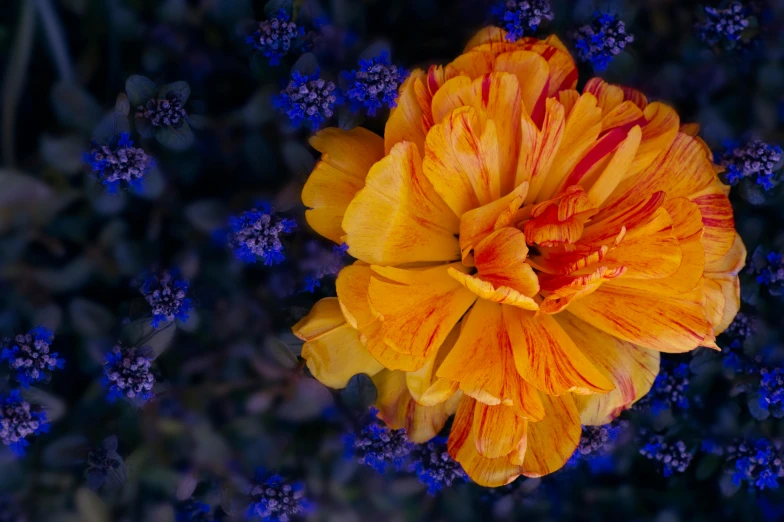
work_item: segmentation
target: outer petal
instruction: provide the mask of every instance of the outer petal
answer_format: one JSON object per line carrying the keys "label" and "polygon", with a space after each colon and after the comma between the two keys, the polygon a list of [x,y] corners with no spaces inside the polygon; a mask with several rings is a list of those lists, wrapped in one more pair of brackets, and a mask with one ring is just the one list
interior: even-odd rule
{"label": "outer petal", "polygon": [[633,289],[617,287],[610,280],[593,293],[571,303],[568,311],[595,327],[618,338],[658,351],[678,353],[689,351],[703,344],[710,335],[710,327],[703,308],[702,299],[689,295],[678,297],[651,294]]}
{"label": "outer petal", "polygon": [[383,366],[370,355],[360,341],[357,330],[346,323],[336,298],[325,298],[316,303],[310,313],[292,328],[294,334],[305,341],[302,350],[302,356],[307,362],[307,366],[316,379],[327,386],[334,388],[344,388],[352,376],[362,372],[372,376],[382,370]]}
{"label": "outer petal", "polygon": [[459,228],[459,220],[443,202],[422,172],[419,153],[413,144],[405,142],[395,146],[387,157],[375,164],[368,175],[365,186],[348,206],[343,222],[343,227],[346,232],[345,241],[349,246],[349,254],[368,263],[382,265],[421,262],[447,261],[459,259],[459,245],[455,235]]}
{"label": "outer petal", "polygon": [[583,425],[601,425],[609,423],[628,407],[648,393],[659,371],[660,356],[658,352],[637,346],[600,331],[569,313],[554,316],[559,324],[592,363],[607,376],[616,388],[607,394],[598,394],[574,397]]}
{"label": "outer petal", "polygon": [[504,307],[504,323],[512,345],[516,368],[525,380],[540,390],[552,395],[560,395],[568,392],[585,393],[605,393],[613,389],[613,385],[591,362],[580,350],[552,316],[544,314],[539,315],[509,307]]}
{"label": "outer petal", "polygon": [[400,87],[399,96],[397,100],[397,106],[391,110],[385,127],[384,140],[386,153],[390,152],[395,144],[405,141],[414,143],[422,156],[424,153],[425,131],[423,125],[423,112],[416,97],[415,84],[417,80],[425,81],[426,75],[422,70],[418,69],[413,71]]}
{"label": "outer petal", "polygon": [[460,325],[456,325],[442,344],[435,357],[429,358],[419,370],[406,373],[406,380],[409,391],[418,404],[425,406],[432,406],[443,402],[450,398],[459,388],[458,383],[444,379],[437,378],[435,374],[454,345],[458,338],[460,330]]}
{"label": "outer petal", "polygon": [[303,188],[302,197],[303,203],[311,209],[306,211],[306,219],[313,229],[323,236],[337,243],[342,243],[343,230],[341,224],[346,208],[354,196],[363,186],[368,172],[374,163],[383,157],[383,140],[376,134],[358,127],[349,131],[335,128],[330,128],[317,132],[310,140],[311,145],[322,153],[321,161],[317,164]]}
{"label": "outer petal", "polygon": [[708,188],[698,193],[689,195],[689,199],[699,207],[704,227],[704,233],[702,237],[702,242],[705,252],[706,263],[711,263],[727,254],[734,244],[736,235],[732,207],[728,198],[724,193],[720,182],[716,182]]}
{"label": "outer petal", "polygon": [[503,457],[514,451],[520,442],[526,435],[526,429],[527,421],[520,417],[516,416],[512,409],[504,405],[492,406],[477,402],[475,406],[472,428],[475,437],[476,449],[483,456],[489,458]]}
{"label": "outer petal", "polygon": [[430,407],[420,406],[414,401],[407,388],[405,374],[398,371],[383,370],[372,378],[378,392],[378,398],[375,406],[379,411],[378,416],[386,422],[393,429],[405,428],[409,440],[416,443],[422,443],[428,441],[439,433],[445,424],[448,417],[454,413],[460,400],[459,393],[444,403]]}
{"label": "outer petal", "polygon": [[528,477],[540,477],[560,469],[573,454],[579,443],[581,432],[580,417],[571,395],[554,396],[542,394],[542,399],[547,413],[544,419],[538,422],[528,422],[527,447],[523,464],[523,474]]}
{"label": "outer petal", "polygon": [[548,83],[550,72],[547,62],[543,57],[534,52],[520,50],[501,54],[496,58],[494,70],[511,73],[517,76],[521,89],[522,101],[527,113],[535,123],[541,124],[544,113],[544,101],[547,95]]}

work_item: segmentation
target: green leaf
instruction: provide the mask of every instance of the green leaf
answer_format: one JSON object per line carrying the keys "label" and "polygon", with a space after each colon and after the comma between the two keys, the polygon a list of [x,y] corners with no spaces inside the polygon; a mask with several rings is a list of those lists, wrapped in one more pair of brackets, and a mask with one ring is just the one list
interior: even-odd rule
{"label": "green leaf", "polygon": [[48,185],[33,177],[9,170],[0,170],[0,220],[0,235],[17,226],[22,226],[32,223],[38,225],[45,223],[53,216],[59,205],[55,203],[58,198],[54,192]]}
{"label": "green leaf", "polygon": [[97,494],[88,488],[82,487],[76,491],[75,497],[77,509],[84,522],[110,522],[109,509]]}
{"label": "green leaf", "polygon": [[299,362],[297,357],[284,342],[279,339],[272,337],[268,337],[265,341],[263,351],[268,357],[285,368],[292,369],[296,368]]}
{"label": "green leaf", "polygon": [[175,94],[183,106],[188,101],[191,91],[189,83],[182,81],[175,82],[163,85],[158,88],[158,98],[165,98],[170,92]]}
{"label": "green leaf", "polygon": [[173,324],[164,325],[155,330],[151,325],[151,317],[146,317],[132,322],[124,326],[121,331],[120,338],[126,346],[145,347],[149,347],[154,354],[155,358],[161,355],[169,346],[173,340],[176,330]]}
{"label": "green leaf", "polygon": [[723,459],[718,455],[712,454],[706,454],[700,461],[695,472],[697,480],[704,480],[713,476],[720,467]]}
{"label": "green leaf", "polygon": [[54,467],[67,467],[76,466],[84,463],[86,459],[90,446],[90,442],[86,437],[79,435],[66,435],[55,440],[47,444],[44,450],[43,457],[47,465]]}
{"label": "green leaf", "polygon": [[64,401],[40,389],[33,387],[23,388],[20,391],[23,398],[32,404],[38,405],[46,412],[47,420],[53,423],[60,419],[64,414],[66,410],[66,405]]}
{"label": "green leaf", "polygon": [[209,234],[226,226],[226,222],[227,210],[225,204],[219,200],[201,200],[189,204],[185,209],[185,216],[194,228],[204,233]]}
{"label": "green leaf", "polygon": [[186,121],[179,129],[171,128],[172,127],[159,129],[155,132],[155,136],[158,142],[171,149],[177,151],[181,151],[190,147],[194,142],[194,136],[190,126]]}
{"label": "green leaf", "polygon": [[312,420],[319,417],[326,408],[332,406],[334,402],[332,395],[327,388],[314,379],[308,378],[300,378],[295,382],[295,386],[292,392],[280,406],[277,415],[285,420],[297,422]]}
{"label": "green leaf", "polygon": [[71,323],[76,331],[80,334],[86,337],[99,337],[109,332],[115,324],[114,314],[102,306],[98,304],[82,298],[75,298],[69,303],[68,310]]}
{"label": "green leaf", "polygon": [[131,106],[135,107],[139,105],[142,105],[151,99],[157,96],[158,90],[154,82],[148,78],[140,75],[133,75],[126,80],[125,89],[127,95]]}
{"label": "green leaf", "polygon": [[350,379],[345,389],[341,391],[341,396],[345,404],[351,408],[361,411],[365,411],[376,402],[378,395],[377,389],[369,376],[365,374],[357,374]]}
{"label": "green leaf", "polygon": [[88,133],[92,131],[101,119],[104,111],[90,93],[77,84],[61,82],[53,87],[51,94],[53,109],[61,123],[68,126]]}
{"label": "green leaf", "polygon": [[95,269],[94,262],[84,257],[80,257],[75,259],[68,264],[61,268],[35,270],[32,275],[34,280],[54,293],[66,293],[80,288],[88,282],[92,275]]}

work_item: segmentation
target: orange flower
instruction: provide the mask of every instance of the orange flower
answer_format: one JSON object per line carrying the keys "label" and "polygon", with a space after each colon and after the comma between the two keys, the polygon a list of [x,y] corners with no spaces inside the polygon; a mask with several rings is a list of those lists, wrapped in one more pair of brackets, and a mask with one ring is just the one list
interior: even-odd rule
{"label": "orange flower", "polygon": [[649,102],[641,92],[591,79],[580,94],[574,62],[557,37],[506,42],[503,30],[481,30],[461,56],[447,66],[414,72],[401,88],[398,106],[390,115],[383,138],[363,129],[325,129],[310,140],[323,155],[303,190],[308,222],[316,231],[338,243],[346,242],[357,263],[342,270],[337,280],[337,298],[323,299],[293,329],[305,342],[302,353],[316,379],[339,389],[357,372],[371,375],[377,387],[379,416],[394,428],[405,427],[411,439],[420,443],[436,435],[455,411],[448,448],[475,482],[489,486],[504,485],[520,475],[539,477],[559,469],[576,449],[583,425],[605,424],[648,392],[659,369],[659,352],[687,352],[699,346],[715,347],[714,337],[728,326],[739,308],[738,272],[745,262],[745,249],[734,228],[732,209],[708,148],[668,105]]}

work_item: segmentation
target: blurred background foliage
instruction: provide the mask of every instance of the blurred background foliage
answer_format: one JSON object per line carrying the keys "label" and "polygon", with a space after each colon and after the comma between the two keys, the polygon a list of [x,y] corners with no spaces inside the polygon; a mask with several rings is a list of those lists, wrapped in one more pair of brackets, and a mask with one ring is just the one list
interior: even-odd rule
{"label": "blurred background foliage", "polygon": [[[719,341],[722,354],[703,349],[668,359],[650,397],[604,432],[591,431],[568,467],[543,479],[522,479],[494,491],[461,482],[432,495],[406,466],[380,473],[346,456],[345,436],[359,430],[376,393],[369,379],[355,378],[344,392],[330,391],[310,377],[298,355],[301,344],[289,331],[319,297],[334,295],[334,269],[349,261],[307,228],[298,194],[318,155],[306,144],[310,129],[293,126],[272,102],[296,70],[341,83],[340,72],[358,68],[358,60],[389,52],[393,63],[407,69],[452,61],[478,28],[497,22],[488,0],[18,0],[0,6],[0,65],[3,71],[0,189],[0,337],[11,337],[40,325],[55,332],[51,346],[66,362],[50,379],[23,390],[24,399],[46,411],[52,429],[33,438],[22,458],[0,446],[0,520],[64,522],[242,520],[260,495],[247,485],[262,468],[264,487],[302,499],[268,478],[274,473],[303,488],[303,518],[328,521],[477,520],[627,520],[631,521],[784,520],[784,495],[777,487],[784,472],[782,344],[781,258],[766,255],[784,250],[782,190],[777,180],[769,191],[745,178],[731,190],[738,229],[749,250],[750,265],[743,273],[743,315]],[[727,8],[727,3],[680,0],[552,0],[553,20],[541,24],[536,34],[566,37],[598,11],[616,14],[635,38],[601,74],[606,80],[633,86],[676,107],[683,122],[699,122],[702,136],[720,156],[731,141],[784,142],[783,2],[746,2],[751,23],[739,40],[704,41],[696,25],[709,19],[705,6]],[[224,243],[228,218],[265,201],[299,226],[283,238],[285,261],[273,266],[241,263]],[[141,188],[108,193],[84,159],[94,143],[124,130],[154,161]],[[142,405],[122,400],[110,402],[101,379],[107,355],[118,342],[150,345],[156,397]],[[125,81],[137,74],[155,87],[184,81],[191,96],[183,98],[189,133],[143,132],[133,124],[135,91]],[[156,331],[150,325],[151,309],[140,290],[146,275],[170,269],[189,284],[190,315]],[[245,41],[257,25],[283,10],[302,31],[301,40],[275,64]],[[382,131],[387,109],[370,118],[339,103],[329,124]],[[19,386],[4,364],[0,394]],[[581,85],[594,74],[590,64],[580,63]]]}

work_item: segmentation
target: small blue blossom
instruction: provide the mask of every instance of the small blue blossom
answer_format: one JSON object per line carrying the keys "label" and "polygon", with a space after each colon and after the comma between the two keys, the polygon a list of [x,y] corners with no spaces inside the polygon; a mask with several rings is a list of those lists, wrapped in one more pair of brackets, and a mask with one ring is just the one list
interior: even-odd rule
{"label": "small blue blossom", "polygon": [[397,106],[398,89],[408,75],[408,72],[397,66],[391,64],[390,57],[387,52],[383,52],[379,56],[359,62],[359,69],[343,73],[344,79],[348,82],[349,86],[345,93],[352,106],[352,110],[357,111],[364,107],[369,116],[375,116],[378,109],[385,106],[390,109]]}
{"label": "small blue blossom", "polygon": [[415,445],[411,453],[412,463],[411,467],[421,482],[426,485],[428,494],[433,495],[446,488],[451,487],[454,483],[467,481],[468,477],[461,465],[450,456],[447,450],[447,442],[445,438],[436,437],[425,443]]}
{"label": "small blue blossom", "polygon": [[693,453],[687,449],[685,442],[679,440],[672,442],[667,441],[662,435],[654,435],[648,441],[640,450],[640,454],[651,460],[655,461],[661,465],[661,470],[665,478],[669,477],[676,473],[683,473],[689,466],[693,458]]}
{"label": "small blue blossom", "polygon": [[0,441],[12,451],[16,456],[23,456],[29,444],[28,437],[48,432],[50,427],[45,412],[23,399],[19,390],[13,390],[6,395],[0,396]]}
{"label": "small blue blossom", "polygon": [[333,116],[336,104],[343,101],[334,83],[320,78],[318,70],[310,75],[303,75],[298,71],[294,71],[287,87],[273,101],[274,106],[286,114],[293,126],[297,127],[306,123],[311,129],[318,129],[325,121]]}
{"label": "small blue blossom", "polygon": [[15,372],[15,377],[23,387],[27,388],[33,383],[50,379],[53,370],[64,367],[65,360],[58,357],[58,352],[50,352],[50,345],[54,339],[53,331],[43,327],[36,327],[27,333],[17,335],[13,340],[7,339],[0,343],[0,361],[7,361],[10,369]]}
{"label": "small blue blossom", "polygon": [[169,128],[178,129],[186,123],[188,117],[180,98],[175,92],[168,92],[164,98],[154,98],[149,100],[143,105],[139,105],[136,110],[136,118],[144,120],[156,128]]}
{"label": "small blue blossom", "polygon": [[740,340],[734,339],[729,345],[722,350],[724,355],[723,362],[724,367],[733,371],[742,373],[748,371],[748,363],[743,351],[743,346]]}
{"label": "small blue blossom", "polygon": [[304,28],[296,25],[285,11],[281,10],[268,20],[261,21],[253,34],[248,36],[246,41],[254,49],[262,53],[268,59],[271,66],[279,65],[280,59],[286,55],[299,38],[305,36]]}
{"label": "small blue blossom", "polygon": [[768,411],[776,418],[780,418],[784,417],[784,370],[778,367],[772,368],[763,368],[759,369],[759,380],[758,395],[759,407],[763,410]]}
{"label": "small blue blossom", "polygon": [[779,146],[773,146],[756,139],[741,147],[738,142],[731,142],[727,144],[725,152],[715,159],[726,169],[726,178],[731,185],[735,185],[744,179],[752,179],[766,190],[770,190],[778,183],[777,174],[781,158],[782,150]]}
{"label": "small blue blossom", "polygon": [[149,275],[141,286],[140,291],[151,307],[152,317],[151,326],[157,329],[161,325],[177,319],[183,322],[187,321],[188,315],[192,308],[192,300],[186,297],[189,286],[188,282],[175,279],[170,272],[164,272],[158,276]]}
{"label": "small blue blossom", "polygon": [[753,254],[751,263],[749,269],[751,273],[756,275],[756,280],[758,284],[766,287],[771,295],[778,296],[784,294],[784,257],[781,253],[773,252],[766,253],[762,247],[758,247]]}
{"label": "small blue blossom", "polygon": [[415,446],[408,440],[405,429],[391,429],[381,424],[378,420],[373,419],[356,434],[350,434],[345,437],[346,452],[347,458],[353,458],[362,465],[375,469],[380,473],[384,473],[390,466],[399,471]]}
{"label": "small blue blossom", "polygon": [[697,34],[702,41],[710,45],[723,44],[726,48],[731,49],[738,45],[744,32],[750,25],[751,11],[739,2],[734,2],[726,8],[720,9],[709,6],[704,6],[705,20],[696,25]]}
{"label": "small blue blossom", "polygon": [[261,470],[257,475],[255,480],[249,487],[248,493],[250,500],[247,512],[248,517],[255,519],[259,518],[264,522],[287,522],[306,514],[310,509],[310,504],[305,497],[304,486],[300,483],[288,483],[279,475],[266,476]]}
{"label": "small blue blossom", "polygon": [[542,22],[553,20],[554,16],[549,0],[505,0],[491,8],[491,13],[496,16],[507,32],[506,39],[512,42],[534,34]]}
{"label": "small blue blossom", "polygon": [[784,462],[781,444],[772,442],[766,439],[759,439],[755,441],[736,441],[727,447],[725,471],[732,473],[732,481],[737,487],[745,481],[750,489],[776,489],[780,478],[784,477]]}
{"label": "small blue blossom", "polygon": [[610,470],[613,464],[611,454],[615,448],[621,434],[628,425],[625,421],[615,420],[608,424],[600,426],[583,426],[581,438],[577,448],[566,464],[574,467],[582,461],[586,462],[593,472],[597,473]]}
{"label": "small blue blossom", "polygon": [[254,208],[239,215],[229,219],[228,244],[234,251],[236,258],[246,263],[254,263],[261,258],[265,267],[281,263],[285,258],[283,252],[284,248],[280,236],[294,231],[296,227],[294,220],[278,216],[274,209],[267,204],[262,204],[260,209]]}
{"label": "small blue blossom", "polygon": [[123,464],[122,458],[117,452],[118,441],[116,436],[110,436],[105,439],[100,446],[91,448],[88,452],[86,473],[88,485],[92,490],[97,490],[106,483],[108,477],[110,472],[116,472]]}
{"label": "small blue blossom", "polygon": [[628,44],[634,41],[633,35],[626,33],[624,22],[613,15],[596,11],[591,23],[580,28],[573,32],[572,36],[578,51],[578,57],[581,61],[590,62],[596,72],[605,71],[613,56],[620,54]]}
{"label": "small blue blossom", "polygon": [[649,393],[635,404],[635,408],[639,411],[650,410],[652,414],[656,415],[665,410],[677,410],[684,411],[689,409],[690,403],[687,395],[689,387],[689,379],[690,371],[688,363],[681,363],[676,365],[663,361],[662,366]]}
{"label": "small blue blossom", "polygon": [[102,382],[108,390],[108,401],[113,402],[120,398],[126,398],[137,404],[142,404],[153,397],[152,389],[155,383],[155,378],[151,370],[151,363],[153,356],[152,350],[147,347],[138,348],[134,347],[125,347],[118,343],[106,356],[104,364],[104,375]]}
{"label": "small blue blossom", "polygon": [[337,275],[343,267],[345,263],[345,254],[348,249],[348,245],[344,243],[340,245],[336,245],[330,250],[326,250],[319,246],[318,242],[312,241],[305,246],[308,252],[307,256],[300,264],[300,270],[305,273],[308,274],[305,279],[305,290],[309,292],[314,292],[316,288],[321,286],[321,280],[327,277],[333,277]]}
{"label": "small blue blossom", "polygon": [[211,507],[207,504],[191,499],[179,503],[176,507],[176,522],[212,522],[215,520],[211,513]]}
{"label": "small blue blossom", "polygon": [[106,188],[109,193],[116,193],[124,182],[132,190],[141,191],[144,177],[154,165],[154,160],[141,149],[133,146],[133,142],[128,133],[122,133],[110,139],[108,145],[101,145],[93,142],[90,152],[84,154],[84,161],[91,167],[92,171]]}

